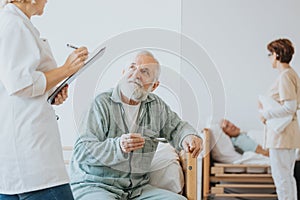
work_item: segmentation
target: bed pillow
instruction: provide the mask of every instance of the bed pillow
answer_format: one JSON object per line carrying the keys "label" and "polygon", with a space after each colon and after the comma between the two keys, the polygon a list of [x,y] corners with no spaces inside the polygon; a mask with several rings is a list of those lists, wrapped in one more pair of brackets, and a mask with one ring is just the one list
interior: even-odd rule
{"label": "bed pillow", "polygon": [[224,133],[219,124],[216,124],[211,127],[210,126],[211,136],[211,141],[210,145],[212,153],[212,157],[215,161],[223,163],[233,163],[234,161],[239,160],[242,156],[242,155],[236,152],[234,147],[229,136]]}
{"label": "bed pillow", "polygon": [[158,147],[151,164],[150,180],[150,184],[154,186],[159,188],[168,190],[177,193],[181,193],[183,189],[184,183],[184,177],[182,168],[179,162],[179,157],[175,150],[170,144],[166,143],[159,143]]}

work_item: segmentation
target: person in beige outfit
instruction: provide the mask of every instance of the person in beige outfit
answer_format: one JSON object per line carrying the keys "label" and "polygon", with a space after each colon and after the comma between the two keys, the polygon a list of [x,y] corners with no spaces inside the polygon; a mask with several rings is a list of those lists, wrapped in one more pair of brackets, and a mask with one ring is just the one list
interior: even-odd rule
{"label": "person in beige outfit", "polygon": [[273,68],[278,70],[280,74],[274,84],[271,88],[268,95],[282,105],[279,108],[265,109],[259,101],[259,107],[261,115],[261,119],[264,124],[266,121],[275,118],[281,118],[292,114],[293,118],[292,120],[281,133],[277,133],[269,128],[267,128],[266,141],[266,148],[269,148],[272,173],[272,176],[275,184],[278,197],[279,200],[283,200],[287,199],[292,200],[297,200],[297,194],[296,183],[293,175],[296,157],[296,148],[300,148],[300,132],[297,120],[296,112],[299,104],[300,104],[300,81],[299,77],[292,67],[289,64],[294,53],[294,48],[290,40],[286,39],[279,39],[269,43],[266,48],[270,51],[269,56]]}

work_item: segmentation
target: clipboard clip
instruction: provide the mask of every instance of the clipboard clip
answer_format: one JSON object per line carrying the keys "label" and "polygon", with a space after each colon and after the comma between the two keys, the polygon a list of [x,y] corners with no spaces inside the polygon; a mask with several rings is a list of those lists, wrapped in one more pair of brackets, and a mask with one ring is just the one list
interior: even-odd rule
{"label": "clipboard clip", "polygon": [[106,47],[102,47],[95,50],[94,52],[90,54],[88,58],[85,62],[84,66],[75,73],[70,76],[61,83],[51,95],[47,98],[48,103],[53,104],[56,96],[62,89],[64,87],[67,85],[68,85],[74,80],[75,80],[78,75],[79,75],[86,69],[90,66],[104,54]]}

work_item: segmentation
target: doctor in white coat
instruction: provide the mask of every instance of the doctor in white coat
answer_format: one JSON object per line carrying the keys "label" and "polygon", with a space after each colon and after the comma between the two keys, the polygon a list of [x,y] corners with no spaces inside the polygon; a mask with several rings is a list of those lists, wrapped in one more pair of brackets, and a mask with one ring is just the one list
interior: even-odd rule
{"label": "doctor in white coat", "polygon": [[[78,48],[70,54],[65,63],[59,68],[56,64],[46,40],[41,39],[38,31],[33,25],[29,19],[34,15],[42,15],[47,0],[0,0],[4,9],[0,9],[0,122],[1,120],[0,133],[0,200],[17,200],[21,199],[42,200],[56,199],[61,200],[65,200],[74,199],[70,189],[68,176],[63,161],[61,144],[58,127],[55,114],[52,106],[47,103],[47,98],[52,89],[61,81],[77,71],[84,65],[88,52],[85,47]],[[54,104],[61,104],[67,97],[67,86],[56,96]]]}

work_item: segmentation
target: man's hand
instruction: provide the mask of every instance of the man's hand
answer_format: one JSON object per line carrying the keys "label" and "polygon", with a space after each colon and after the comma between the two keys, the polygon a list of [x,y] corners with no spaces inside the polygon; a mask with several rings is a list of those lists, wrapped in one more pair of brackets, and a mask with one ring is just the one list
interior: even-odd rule
{"label": "man's hand", "polygon": [[182,142],[182,145],[185,151],[185,152],[189,152],[192,153],[192,157],[195,158],[197,157],[202,150],[202,143],[203,143],[202,139],[194,135],[187,135]]}
{"label": "man's hand", "polygon": [[269,150],[267,150],[263,149],[261,145],[258,145],[255,151],[256,153],[261,154],[265,156],[269,157]]}
{"label": "man's hand", "polygon": [[140,135],[142,134],[136,133],[131,133],[127,134],[123,134],[120,139],[120,146],[122,150],[124,153],[128,153],[135,150],[143,148],[145,143],[145,139]]}

